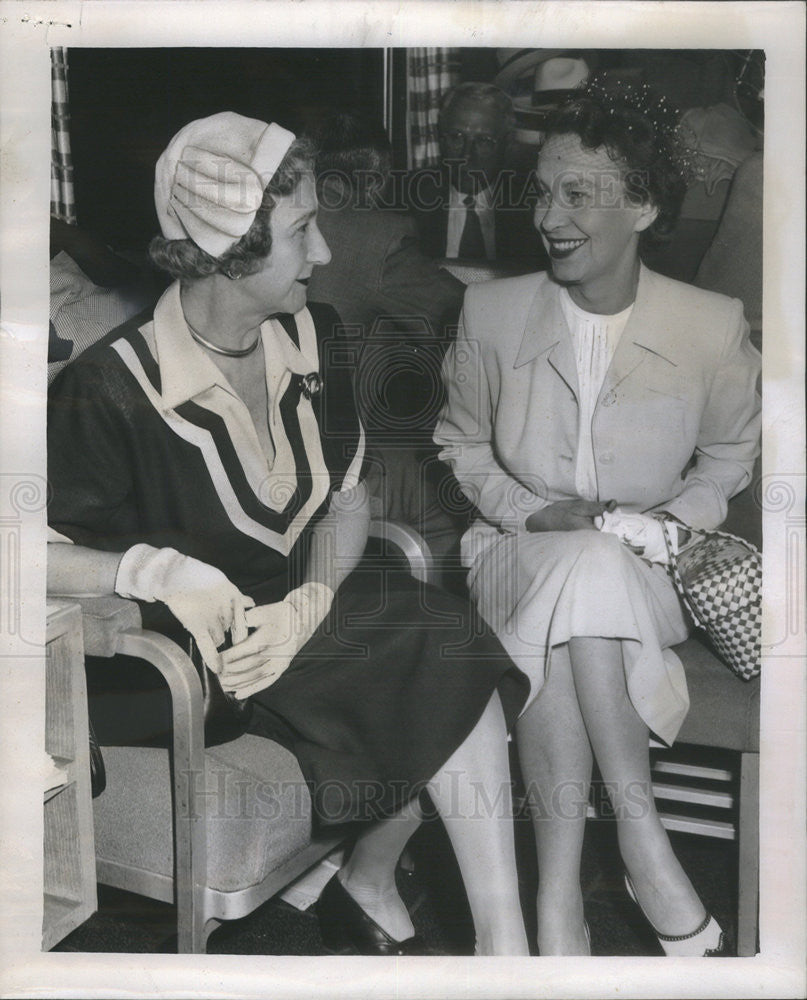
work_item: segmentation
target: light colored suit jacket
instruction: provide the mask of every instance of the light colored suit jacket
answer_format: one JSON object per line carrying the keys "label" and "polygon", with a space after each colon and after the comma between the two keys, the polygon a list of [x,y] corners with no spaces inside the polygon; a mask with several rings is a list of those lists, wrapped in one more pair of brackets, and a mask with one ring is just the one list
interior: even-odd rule
{"label": "light colored suit jacket", "polygon": [[[692,526],[710,528],[725,519],[728,499],[748,484],[759,448],[760,404],[757,388],[761,357],[749,340],[741,302],[658,275],[642,266],[634,308],[616,349],[594,411],[592,429],[599,498],[632,510],[665,509]],[[555,501],[574,498],[578,431],[577,375],[571,335],[561,310],[560,287],[545,273],[470,285],[466,294],[458,339],[446,357],[443,373],[448,396],[434,436],[462,488],[486,520],[498,528],[521,531],[529,514]]]}

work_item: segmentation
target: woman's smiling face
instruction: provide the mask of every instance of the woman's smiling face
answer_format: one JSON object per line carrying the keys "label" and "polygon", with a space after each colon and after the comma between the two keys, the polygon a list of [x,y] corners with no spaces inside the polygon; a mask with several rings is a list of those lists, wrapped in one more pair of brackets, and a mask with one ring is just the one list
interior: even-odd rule
{"label": "woman's smiling face", "polygon": [[579,137],[572,134],[551,135],[538,156],[537,172],[539,197],[534,220],[550,258],[553,275],[560,283],[594,287],[602,280],[622,281],[637,264],[639,234],[651,224],[658,213],[653,204],[633,204],[626,195],[622,168],[611,159],[605,148],[589,149],[583,146]]}

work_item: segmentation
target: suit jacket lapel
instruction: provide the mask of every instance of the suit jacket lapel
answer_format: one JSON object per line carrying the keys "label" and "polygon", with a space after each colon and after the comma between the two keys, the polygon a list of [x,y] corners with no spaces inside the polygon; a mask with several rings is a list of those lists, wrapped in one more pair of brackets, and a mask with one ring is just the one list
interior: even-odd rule
{"label": "suit jacket lapel", "polygon": [[546,285],[540,286],[534,297],[528,313],[521,345],[513,368],[518,368],[543,356],[578,399],[579,389],[576,364],[569,330],[561,309],[558,286],[546,278]]}
{"label": "suit jacket lapel", "polygon": [[441,259],[446,257],[450,189],[449,178],[446,170],[442,168],[439,185],[437,187],[437,199],[439,203],[439,209],[433,213],[435,218],[434,230],[436,235],[435,246],[438,255]]}
{"label": "suit jacket lapel", "polygon": [[[652,359],[659,358],[673,372],[678,366],[675,356],[675,345],[669,342],[652,272],[642,265],[634,308],[623,332],[601,389],[598,403]],[[513,368],[518,368],[543,356],[579,400],[579,388],[571,335],[564,317],[560,302],[560,288],[547,277],[541,281],[528,311],[521,343]]]}
{"label": "suit jacket lapel", "polygon": [[664,335],[662,318],[655,300],[653,273],[641,265],[636,298],[633,309],[617,346],[598,398],[598,405],[613,393],[620,384],[634,375],[639,368],[655,357],[661,359],[674,369],[678,367],[674,357],[674,346],[669,343]]}

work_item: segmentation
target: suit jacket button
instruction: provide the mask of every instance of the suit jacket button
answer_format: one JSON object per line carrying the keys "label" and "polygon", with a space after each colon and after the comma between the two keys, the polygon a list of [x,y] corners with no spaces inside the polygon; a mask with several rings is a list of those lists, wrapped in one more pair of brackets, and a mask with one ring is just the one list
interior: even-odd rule
{"label": "suit jacket button", "polygon": [[616,401],[616,394],[612,391],[607,392],[602,400],[602,406],[609,406],[613,405]]}
{"label": "suit jacket button", "polygon": [[611,464],[614,460],[614,453],[610,451],[606,451],[601,454],[600,459],[603,464]]}

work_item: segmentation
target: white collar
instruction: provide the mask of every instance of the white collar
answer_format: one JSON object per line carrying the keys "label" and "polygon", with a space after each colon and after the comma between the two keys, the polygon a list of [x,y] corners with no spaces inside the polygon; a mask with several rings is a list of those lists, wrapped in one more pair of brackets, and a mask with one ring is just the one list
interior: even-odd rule
{"label": "white collar", "polygon": [[[480,190],[474,197],[475,206],[477,210],[491,210],[494,206],[492,200],[492,193],[490,188],[487,187]],[[449,186],[449,207],[465,207],[464,202],[467,195],[461,192],[452,185]]]}
{"label": "white collar", "polygon": [[560,297],[562,307],[567,316],[576,316],[581,319],[593,322],[613,323],[617,325],[621,322],[626,321],[634,307],[635,300],[618,313],[608,314],[593,313],[576,304],[572,298],[567,287],[560,285]]}
{"label": "white collar", "polygon": [[[165,411],[172,409],[217,385],[234,394],[234,390],[219,368],[193,338],[182,311],[179,282],[174,282],[162,296],[154,311],[153,330],[155,349],[161,377],[161,397]],[[267,320],[260,327],[267,367],[275,370],[277,378],[285,369],[301,375],[318,370],[318,355],[315,332],[309,318],[308,310],[304,308],[297,316],[300,344],[300,350],[293,343],[278,320]]]}
{"label": "white collar", "polygon": [[162,296],[154,310],[153,329],[155,349],[161,380],[161,396],[165,410],[173,409],[217,384],[232,390],[223,374],[192,337],[183,313],[180,298],[180,283],[175,281]]}

